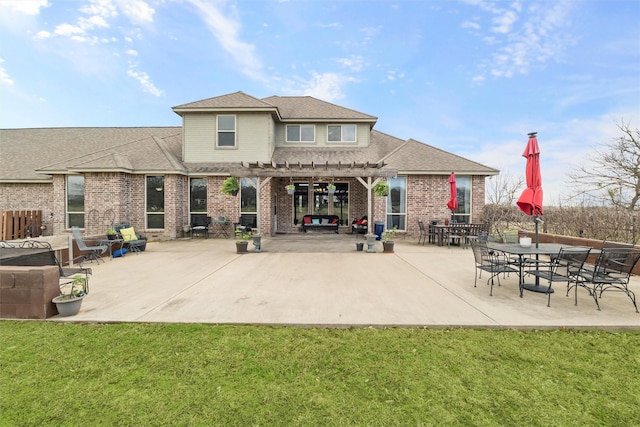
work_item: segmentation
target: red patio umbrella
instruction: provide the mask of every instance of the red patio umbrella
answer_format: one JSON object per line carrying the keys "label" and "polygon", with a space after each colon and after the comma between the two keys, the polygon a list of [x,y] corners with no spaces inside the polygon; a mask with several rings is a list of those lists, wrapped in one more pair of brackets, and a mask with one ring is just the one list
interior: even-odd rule
{"label": "red patio umbrella", "polygon": [[447,207],[451,210],[452,219],[453,217],[453,213],[458,207],[457,195],[456,180],[455,174],[456,173],[452,172],[449,178],[450,192],[450,199],[447,203]]}
{"label": "red patio umbrella", "polygon": [[538,228],[539,216],[543,215],[543,209],[542,205],[543,197],[543,192],[541,184],[540,159],[540,151],[536,136],[537,132],[533,132],[528,135],[529,137],[527,145],[523,155],[527,160],[526,169],[526,179],[527,187],[523,192],[517,202],[518,207],[526,214],[530,216],[535,216],[535,234],[536,248],[538,245]]}

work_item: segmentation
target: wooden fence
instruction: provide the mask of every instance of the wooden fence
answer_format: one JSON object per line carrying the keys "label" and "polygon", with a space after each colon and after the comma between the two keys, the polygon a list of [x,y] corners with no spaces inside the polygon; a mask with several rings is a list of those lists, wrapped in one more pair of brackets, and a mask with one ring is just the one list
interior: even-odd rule
{"label": "wooden fence", "polygon": [[11,240],[38,237],[42,234],[41,226],[42,226],[42,210],[31,210],[29,211],[0,211],[0,240]]}

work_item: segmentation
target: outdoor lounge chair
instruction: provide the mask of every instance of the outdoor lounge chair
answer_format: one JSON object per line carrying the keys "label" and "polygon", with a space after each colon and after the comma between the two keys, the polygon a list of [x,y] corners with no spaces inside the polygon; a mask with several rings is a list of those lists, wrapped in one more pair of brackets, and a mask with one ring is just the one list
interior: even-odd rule
{"label": "outdoor lounge chair", "polygon": [[567,290],[574,284],[580,281],[580,277],[583,266],[592,248],[562,248],[559,252],[557,256],[550,261],[535,260],[529,259],[528,262],[535,262],[536,266],[530,270],[526,270],[526,274],[536,277],[539,279],[547,280],[548,286],[545,292],[547,294],[548,302],[547,306],[550,306],[550,297],[553,292],[552,287],[552,283],[557,282],[567,283]]}
{"label": "outdoor lounge chair", "polygon": [[107,252],[108,246],[104,245],[88,245],[85,241],[80,232],[79,228],[74,226],[72,229],[72,233],[75,241],[80,251],[87,252],[87,254],[81,256],[74,259],[82,267],[83,262],[87,260],[94,261],[94,260],[98,263],[103,260],[101,254]]}
{"label": "outdoor lounge chair", "polygon": [[123,222],[115,225],[114,228],[122,240],[125,247],[128,251],[138,254],[146,249],[146,245],[147,241],[145,237],[137,233],[130,223]]}
{"label": "outdoor lounge chair", "polygon": [[598,310],[600,310],[599,299],[605,291],[617,291],[625,293],[631,300],[634,306],[636,312],[638,312],[635,294],[629,287],[630,276],[635,266],[640,260],[640,250],[627,247],[604,247],[598,256],[595,263],[592,267],[583,269],[580,274],[580,279],[571,286],[567,288],[567,296],[572,286],[574,289],[574,301],[577,306],[577,286],[585,288],[594,299]]}

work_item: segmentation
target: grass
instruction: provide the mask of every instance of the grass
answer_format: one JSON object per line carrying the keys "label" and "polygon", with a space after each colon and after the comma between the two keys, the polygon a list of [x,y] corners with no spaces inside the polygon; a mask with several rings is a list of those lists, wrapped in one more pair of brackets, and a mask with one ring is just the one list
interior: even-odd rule
{"label": "grass", "polygon": [[0,326],[0,425],[14,426],[70,425],[222,425],[226,426],[293,425],[299,426],[388,425],[530,425],[534,426],[637,425],[640,418],[640,332],[575,331],[567,330],[537,331],[451,329],[308,329],[289,327],[231,326],[180,324],[84,324],[26,321],[1,321]]}

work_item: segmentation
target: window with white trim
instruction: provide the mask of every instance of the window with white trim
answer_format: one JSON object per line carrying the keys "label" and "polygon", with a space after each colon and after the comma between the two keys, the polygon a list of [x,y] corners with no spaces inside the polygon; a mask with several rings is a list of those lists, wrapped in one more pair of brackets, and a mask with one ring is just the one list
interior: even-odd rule
{"label": "window with white trim", "polygon": [[452,213],[452,220],[461,223],[470,223],[471,213],[471,193],[472,195],[471,186],[471,176],[462,176],[458,175],[456,178],[456,192],[458,203],[458,209]]}
{"label": "window with white trim", "polygon": [[327,138],[329,142],[356,142],[356,125],[327,125]]}
{"label": "window with white trim", "polygon": [[236,147],[236,115],[217,115],[217,147]]}
{"label": "window with white trim", "polygon": [[389,193],[387,199],[387,223],[386,225],[387,229],[392,229],[396,226],[398,230],[406,231],[407,195],[407,180],[405,176],[401,176],[399,177],[386,179],[389,186]]}
{"label": "window with white trim", "polygon": [[80,228],[84,228],[84,191],[85,185],[84,180],[84,176],[80,175],[71,175],[67,177],[67,226],[69,228],[76,226]]}
{"label": "window with white trim", "polygon": [[286,142],[315,142],[315,125],[286,125]]}

